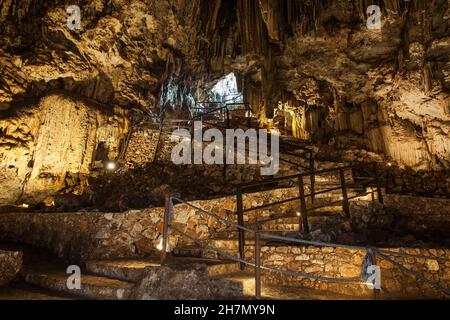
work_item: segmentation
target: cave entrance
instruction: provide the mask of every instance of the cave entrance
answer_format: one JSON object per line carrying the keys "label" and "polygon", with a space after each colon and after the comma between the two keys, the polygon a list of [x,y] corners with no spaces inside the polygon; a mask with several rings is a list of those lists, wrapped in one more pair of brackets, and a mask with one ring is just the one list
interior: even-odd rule
{"label": "cave entrance", "polygon": [[231,103],[243,103],[243,96],[238,89],[236,76],[232,72],[218,81],[214,87],[210,90],[209,95],[210,101],[219,102],[224,104]]}

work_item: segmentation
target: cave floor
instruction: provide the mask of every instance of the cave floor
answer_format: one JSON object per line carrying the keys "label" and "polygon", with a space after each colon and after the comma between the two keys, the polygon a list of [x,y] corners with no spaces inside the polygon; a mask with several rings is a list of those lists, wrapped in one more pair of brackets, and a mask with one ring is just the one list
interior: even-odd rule
{"label": "cave floor", "polygon": [[[116,299],[123,291],[130,292],[145,268],[156,268],[160,266],[156,257],[143,259],[121,259],[88,261],[82,272],[82,278],[83,290],[76,293],[66,288],[67,275],[66,270],[68,264],[45,251],[28,245],[7,243],[0,243],[0,248],[10,250],[21,250],[24,254],[24,262],[19,275],[13,282],[8,285],[0,287],[0,300],[60,300],[79,299],[83,300],[90,299]],[[168,265],[174,266],[178,265],[182,268],[188,268],[192,265],[205,265],[213,281],[229,281],[239,284],[243,291],[237,296],[230,296],[224,298],[252,300],[254,291],[254,273],[249,271],[239,271],[238,264],[231,261],[211,259],[180,257],[169,257]],[[346,300],[361,299],[346,295],[307,288],[262,284],[262,299],[273,300]]]}
{"label": "cave floor", "polygon": [[0,300],[71,300],[72,298],[64,296],[59,293],[50,292],[41,288],[34,287],[22,282],[18,282],[7,286],[0,287]]}

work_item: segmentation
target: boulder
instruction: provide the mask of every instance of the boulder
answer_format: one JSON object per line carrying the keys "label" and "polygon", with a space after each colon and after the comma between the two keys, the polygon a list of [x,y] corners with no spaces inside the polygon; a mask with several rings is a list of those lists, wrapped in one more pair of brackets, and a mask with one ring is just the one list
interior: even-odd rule
{"label": "boulder", "polygon": [[0,287],[7,284],[14,279],[20,270],[22,265],[23,257],[22,252],[14,251],[4,251],[0,250]]}

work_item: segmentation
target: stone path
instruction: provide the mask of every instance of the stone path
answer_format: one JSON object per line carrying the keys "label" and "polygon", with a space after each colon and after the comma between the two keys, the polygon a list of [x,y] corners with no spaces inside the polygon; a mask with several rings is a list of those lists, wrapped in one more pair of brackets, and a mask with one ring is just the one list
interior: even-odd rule
{"label": "stone path", "polygon": [[[17,280],[8,285],[0,288],[0,300],[55,300],[78,299],[125,299],[129,298],[133,289],[144,273],[161,268],[156,259],[124,259],[87,261],[82,273],[82,290],[69,290],[66,285],[69,274],[65,273],[68,265],[43,251],[27,246],[12,244],[0,244],[2,248],[20,250],[24,252],[24,265]],[[219,289],[221,294],[228,294],[220,298],[235,299],[252,299],[254,295],[254,275],[250,272],[239,271],[239,264],[235,262],[214,259],[186,258],[170,257],[167,263],[170,266],[180,266],[184,269],[188,270],[202,264],[206,267],[207,274]],[[263,285],[263,299],[348,299],[352,297],[341,296],[324,292],[317,292],[310,289]]]}

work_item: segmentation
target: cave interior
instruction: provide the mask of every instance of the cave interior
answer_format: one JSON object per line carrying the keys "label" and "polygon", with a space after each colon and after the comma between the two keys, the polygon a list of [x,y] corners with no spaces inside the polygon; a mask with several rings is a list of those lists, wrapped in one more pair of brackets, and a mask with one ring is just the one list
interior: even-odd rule
{"label": "cave interior", "polygon": [[[0,299],[223,299],[252,297],[274,299],[436,298],[449,299],[450,285],[450,0],[417,1],[395,0],[99,0],[1,0],[0,5],[0,243]],[[367,277],[367,265],[378,265],[382,273],[382,288],[359,283]],[[86,280],[69,284],[69,266],[78,266]],[[259,270],[257,265],[273,270]]]}

